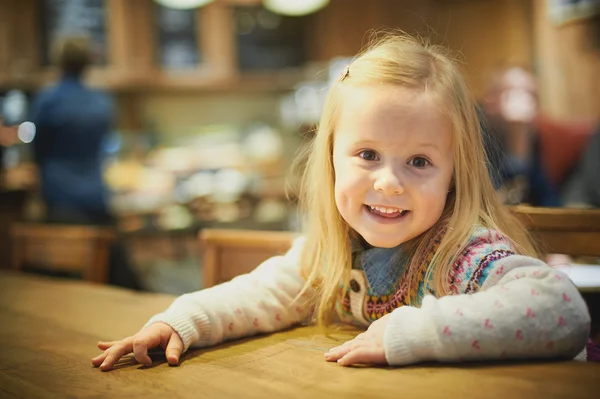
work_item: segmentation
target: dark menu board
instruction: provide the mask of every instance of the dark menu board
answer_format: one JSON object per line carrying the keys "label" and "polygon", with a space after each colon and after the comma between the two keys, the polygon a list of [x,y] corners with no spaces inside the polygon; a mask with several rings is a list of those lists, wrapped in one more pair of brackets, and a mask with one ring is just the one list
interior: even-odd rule
{"label": "dark menu board", "polygon": [[106,26],[107,14],[104,0],[39,0],[41,4],[41,20],[43,24],[42,36],[44,64],[50,64],[52,46],[55,40],[59,40],[66,36],[87,36],[91,40],[94,57],[92,61],[96,64],[105,64],[107,59],[107,41]]}
{"label": "dark menu board", "polygon": [[201,60],[201,56],[198,44],[198,28],[197,13],[195,9],[188,10],[174,9],[156,5],[157,12],[156,16],[158,32],[158,56],[161,67],[172,70],[181,69],[188,69],[195,68]]}
{"label": "dark menu board", "polygon": [[303,65],[307,59],[304,43],[304,37],[308,19],[304,17],[288,17],[275,14],[260,6],[252,7],[236,7],[234,15],[236,23],[237,58],[240,70],[271,70],[288,67],[297,67]]}

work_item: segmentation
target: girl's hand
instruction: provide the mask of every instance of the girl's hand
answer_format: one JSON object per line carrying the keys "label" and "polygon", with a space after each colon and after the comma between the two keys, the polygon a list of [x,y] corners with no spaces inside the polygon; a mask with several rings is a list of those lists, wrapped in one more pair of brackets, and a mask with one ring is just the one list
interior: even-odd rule
{"label": "girl's hand", "polygon": [[147,366],[151,365],[152,361],[148,354],[148,350],[159,346],[166,349],[166,357],[169,363],[174,365],[178,363],[181,354],[183,350],[183,342],[177,333],[167,324],[158,322],[146,327],[133,336],[131,336],[119,341],[105,342],[98,342],[98,348],[105,352],[96,357],[92,358],[92,364],[96,367],[100,367],[100,370],[105,371],[111,370],[117,361],[122,357],[133,352],[136,361]]}
{"label": "girl's hand", "polygon": [[366,332],[360,334],[353,339],[344,343],[341,346],[335,347],[325,354],[325,359],[332,362],[337,361],[339,365],[346,366],[356,364],[387,364],[383,343],[384,334],[390,314],[384,316],[380,319],[372,323]]}

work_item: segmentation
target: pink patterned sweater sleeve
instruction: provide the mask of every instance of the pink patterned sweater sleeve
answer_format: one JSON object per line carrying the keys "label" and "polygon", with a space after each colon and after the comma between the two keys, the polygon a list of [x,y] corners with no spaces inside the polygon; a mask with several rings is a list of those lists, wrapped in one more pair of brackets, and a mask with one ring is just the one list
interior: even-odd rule
{"label": "pink patterned sweater sleeve", "polygon": [[392,312],[384,336],[384,348],[389,365],[404,365],[425,361],[439,361],[446,362],[478,360],[533,358],[573,358],[584,348],[589,334],[590,318],[586,305],[576,288],[567,276],[536,259],[513,254],[505,239],[496,233],[485,230],[478,233],[455,266],[450,279],[455,294],[439,298],[425,295],[420,308],[407,306],[401,307]]}
{"label": "pink patterned sweater sleeve", "polygon": [[153,316],[146,325],[158,322],[169,324],[182,338],[185,351],[191,346],[198,347],[212,346],[227,340],[284,329],[299,322],[309,314],[311,308],[306,303],[290,306],[303,287],[305,280],[300,276],[299,261],[305,238],[298,238],[286,254],[268,259],[250,273],[239,276],[227,283],[178,297],[165,312]]}

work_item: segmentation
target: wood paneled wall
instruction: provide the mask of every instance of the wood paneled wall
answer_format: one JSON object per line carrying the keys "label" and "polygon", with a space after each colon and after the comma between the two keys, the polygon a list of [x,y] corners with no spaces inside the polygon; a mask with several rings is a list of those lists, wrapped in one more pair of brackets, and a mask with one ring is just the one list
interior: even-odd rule
{"label": "wood paneled wall", "polygon": [[36,36],[38,32],[38,21],[36,0],[0,0],[0,81],[9,77],[25,86],[36,84],[30,81],[30,74],[37,70],[40,60],[39,42]]}
{"label": "wood paneled wall", "polygon": [[463,69],[475,94],[480,95],[484,88],[489,70],[498,65],[507,62],[531,65],[532,50],[530,21],[531,17],[530,2],[521,0],[369,0],[368,6],[364,0],[332,0],[329,6],[314,16],[309,40],[312,58],[316,60],[327,60],[337,56],[352,56],[369,41],[369,31],[383,29],[393,29],[398,28],[412,34],[416,33],[429,38],[435,43],[443,44],[459,53],[460,59],[465,62]]}
{"label": "wood paneled wall", "polygon": [[594,34],[590,20],[585,20],[569,23],[563,26],[554,26],[548,17],[547,0],[533,0],[535,57],[536,57],[536,68],[540,79],[541,101],[542,109],[551,116],[563,118],[600,118],[600,80],[597,76],[600,72],[600,49],[593,46],[592,38]]}

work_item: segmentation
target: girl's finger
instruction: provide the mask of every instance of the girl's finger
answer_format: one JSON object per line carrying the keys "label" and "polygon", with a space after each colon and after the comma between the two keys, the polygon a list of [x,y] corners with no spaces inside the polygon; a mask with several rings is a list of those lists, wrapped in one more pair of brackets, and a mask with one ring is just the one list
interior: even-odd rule
{"label": "girl's finger", "polygon": [[183,343],[181,339],[177,333],[173,333],[170,338],[166,348],[166,356],[169,364],[178,364],[180,356],[183,350]]}
{"label": "girl's finger", "polygon": [[339,365],[344,366],[349,366],[355,364],[387,364],[383,348],[361,347],[356,349],[349,352],[337,361]]}
{"label": "girl's finger", "polygon": [[330,349],[329,352],[333,352],[341,349],[346,347],[355,341],[356,340],[352,339],[347,341],[346,341],[340,345],[336,347]]}
{"label": "girl's finger", "polygon": [[335,361],[338,359],[335,355],[343,348],[345,344],[346,345],[351,341],[348,341],[343,344],[329,349],[329,351],[324,354],[326,360],[329,361]]}
{"label": "girl's finger", "polygon": [[97,343],[97,347],[102,350],[105,350],[122,341],[100,341]]}
{"label": "girl's finger", "polygon": [[115,364],[123,355],[118,349],[116,345],[107,353],[105,358],[99,367],[101,371],[107,371],[112,369]]}
{"label": "girl's finger", "polygon": [[152,360],[148,354],[148,345],[146,341],[137,341],[137,339],[134,343],[134,347],[133,352],[135,358],[137,362],[146,366],[150,366],[152,364]]}
{"label": "girl's finger", "polygon": [[106,357],[100,366],[101,371],[107,371],[113,368],[114,364],[122,357],[127,354],[132,352],[133,338],[131,337],[116,345],[107,350]]}
{"label": "girl's finger", "polygon": [[325,353],[326,356],[329,352],[330,353],[337,351],[340,347],[341,349],[341,346],[338,346],[331,348]]}
{"label": "girl's finger", "polygon": [[362,345],[364,341],[356,341],[352,340],[345,343],[341,346],[334,348],[325,354],[325,359],[328,361],[336,361],[344,356],[349,352],[357,348]]}
{"label": "girl's finger", "polygon": [[106,351],[91,359],[92,365],[96,367],[100,366],[106,357],[107,355]]}
{"label": "girl's finger", "polygon": [[[148,350],[156,347],[161,345],[161,335],[153,331],[143,330],[142,332],[138,333],[133,341],[133,353],[136,360],[140,363],[149,367],[152,363],[152,359],[148,356]],[[166,344],[166,338],[165,341]]]}

